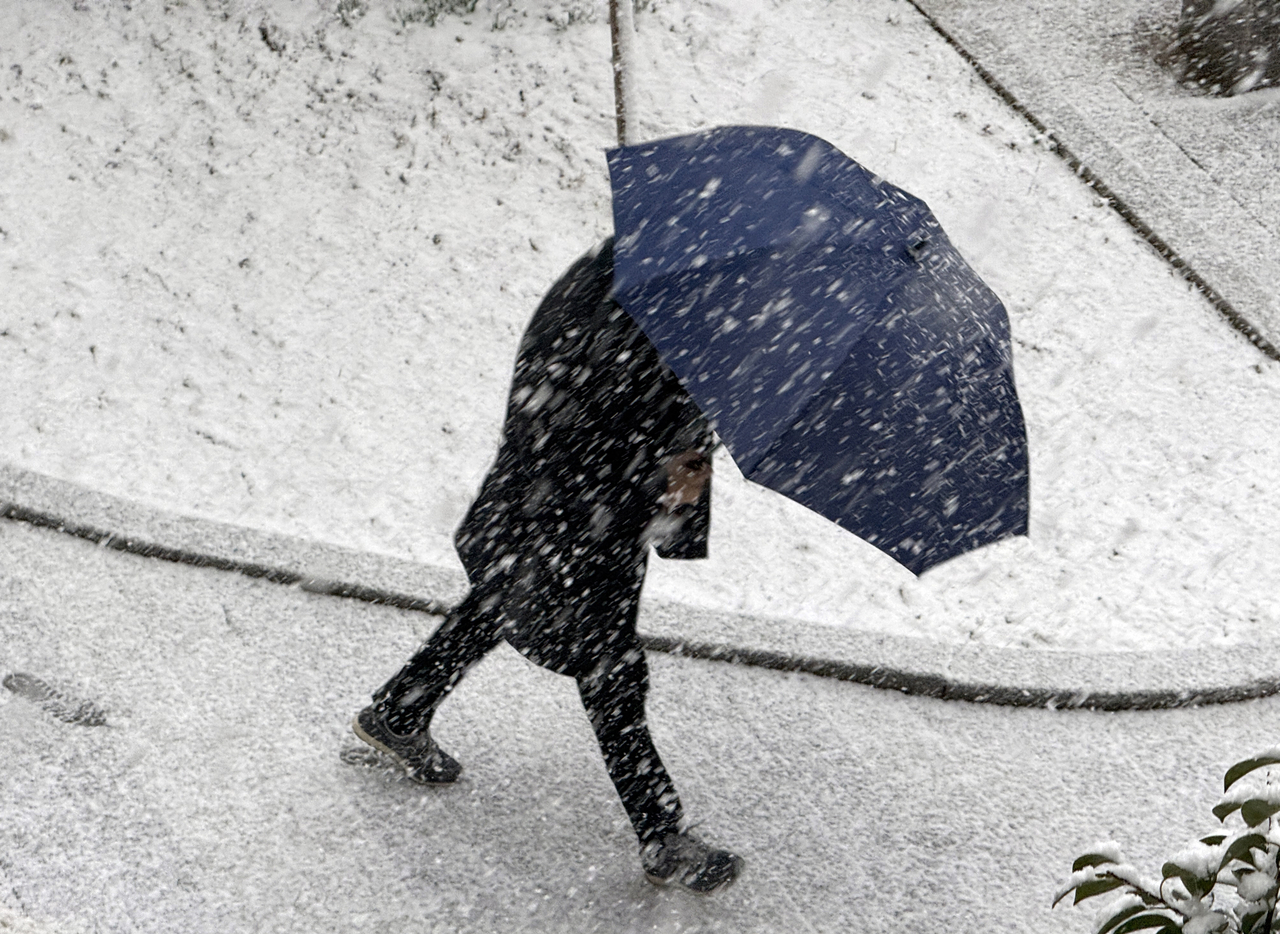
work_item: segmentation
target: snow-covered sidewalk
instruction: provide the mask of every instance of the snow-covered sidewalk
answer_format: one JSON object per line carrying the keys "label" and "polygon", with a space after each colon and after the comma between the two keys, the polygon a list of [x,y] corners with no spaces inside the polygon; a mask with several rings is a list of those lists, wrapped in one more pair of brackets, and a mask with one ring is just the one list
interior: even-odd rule
{"label": "snow-covered sidewalk", "polygon": [[739,885],[710,900],[652,888],[641,876],[626,818],[613,794],[571,681],[538,669],[505,648],[481,664],[437,717],[437,734],[468,770],[456,788],[425,789],[341,760],[351,714],[426,633],[431,617],[310,594],[241,576],[124,555],[51,531],[0,521],[6,568],[2,611],[6,670],[27,672],[107,711],[108,726],[68,725],[10,691],[0,691],[0,925],[41,934],[115,930],[137,932],[313,931],[542,932],[940,930],[1046,932],[1087,929],[1088,912],[1048,906],[1073,857],[1102,837],[1114,837],[1146,872],[1203,827],[1223,768],[1252,751],[1258,719],[1280,715],[1280,700],[1179,711],[1110,715],[944,703],[815,678],[654,655],[650,717],[655,736],[701,834],[735,846],[750,862]]}

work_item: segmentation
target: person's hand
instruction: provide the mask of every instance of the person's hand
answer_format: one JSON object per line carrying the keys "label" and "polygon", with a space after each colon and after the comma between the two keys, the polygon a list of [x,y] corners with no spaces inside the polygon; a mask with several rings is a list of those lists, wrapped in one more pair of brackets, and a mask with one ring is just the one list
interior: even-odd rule
{"label": "person's hand", "polygon": [[711,459],[705,453],[690,449],[675,455],[666,462],[667,489],[658,501],[669,512],[675,512],[679,507],[696,503],[701,496],[713,472]]}

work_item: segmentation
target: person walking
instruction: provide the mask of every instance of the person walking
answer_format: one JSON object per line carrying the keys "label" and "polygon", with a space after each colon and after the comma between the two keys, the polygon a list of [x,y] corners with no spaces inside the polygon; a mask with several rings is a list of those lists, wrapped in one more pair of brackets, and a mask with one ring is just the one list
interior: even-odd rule
{"label": "person walking", "polygon": [[454,782],[462,767],[430,737],[431,717],[468,669],[504,640],[539,665],[575,679],[606,765],[638,838],[641,863],[648,880],[706,894],[733,883],[743,869],[742,857],[703,842],[682,828],[683,811],[675,787],[654,745],[644,716],[649,673],[635,625],[650,543],[662,557],[705,558],[710,508],[711,452],[716,440],[708,423],[634,320],[610,296],[613,278],[612,238],[571,266],[539,304],[518,351],[499,453],[454,540],[471,586],[468,594],[406,665],[373,695],[373,703],[358,713],[352,728],[360,739],[392,757],[412,780],[425,784]]}

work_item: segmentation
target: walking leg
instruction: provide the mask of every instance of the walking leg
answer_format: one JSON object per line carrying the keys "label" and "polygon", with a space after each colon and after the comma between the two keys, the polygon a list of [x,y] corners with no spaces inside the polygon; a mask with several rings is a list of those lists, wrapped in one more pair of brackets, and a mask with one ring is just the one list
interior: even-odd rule
{"label": "walking leg", "polygon": [[617,662],[578,679],[579,689],[600,744],[610,774],[641,844],[640,855],[647,879],[658,885],[677,884],[704,895],[730,885],[741,872],[744,860],[730,851],[709,845],[678,828],[683,812],[673,784],[654,747],[645,719],[644,704],[648,684],[647,667],[642,651],[637,647]]}
{"label": "walking leg", "polygon": [[480,660],[501,641],[498,614],[486,611],[484,598],[473,589],[400,671],[372,696],[388,727],[398,734],[407,734],[428,730],[433,713],[463,677],[468,669]]}
{"label": "walking leg", "polygon": [[456,781],[461,771],[460,764],[441,749],[431,736],[429,726],[436,709],[469,669],[500,641],[499,614],[486,610],[488,604],[473,590],[397,675],[375,693],[372,704],[357,715],[352,729],[360,739],[393,758],[412,780],[425,784],[441,784]]}
{"label": "walking leg", "polygon": [[653,743],[645,718],[645,702],[648,686],[647,664],[641,649],[635,648],[616,661],[603,664],[593,672],[577,679],[580,694],[601,748],[608,771],[642,845],[654,838],[676,831],[682,815],[681,805],[673,783]]}

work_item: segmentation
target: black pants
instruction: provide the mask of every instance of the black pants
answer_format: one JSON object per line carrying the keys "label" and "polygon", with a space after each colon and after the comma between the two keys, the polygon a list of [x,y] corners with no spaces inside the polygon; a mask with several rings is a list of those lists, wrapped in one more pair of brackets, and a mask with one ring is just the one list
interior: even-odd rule
{"label": "black pants", "polygon": [[[675,788],[653,744],[644,715],[649,676],[643,651],[636,644],[619,652],[606,654],[589,674],[576,675],[580,695],[601,748],[606,767],[641,843],[656,835],[676,829],[683,812]],[[386,706],[389,726],[401,733],[429,727],[431,716],[468,669],[503,640],[501,615],[480,591],[473,589],[403,669],[373,697]]]}

